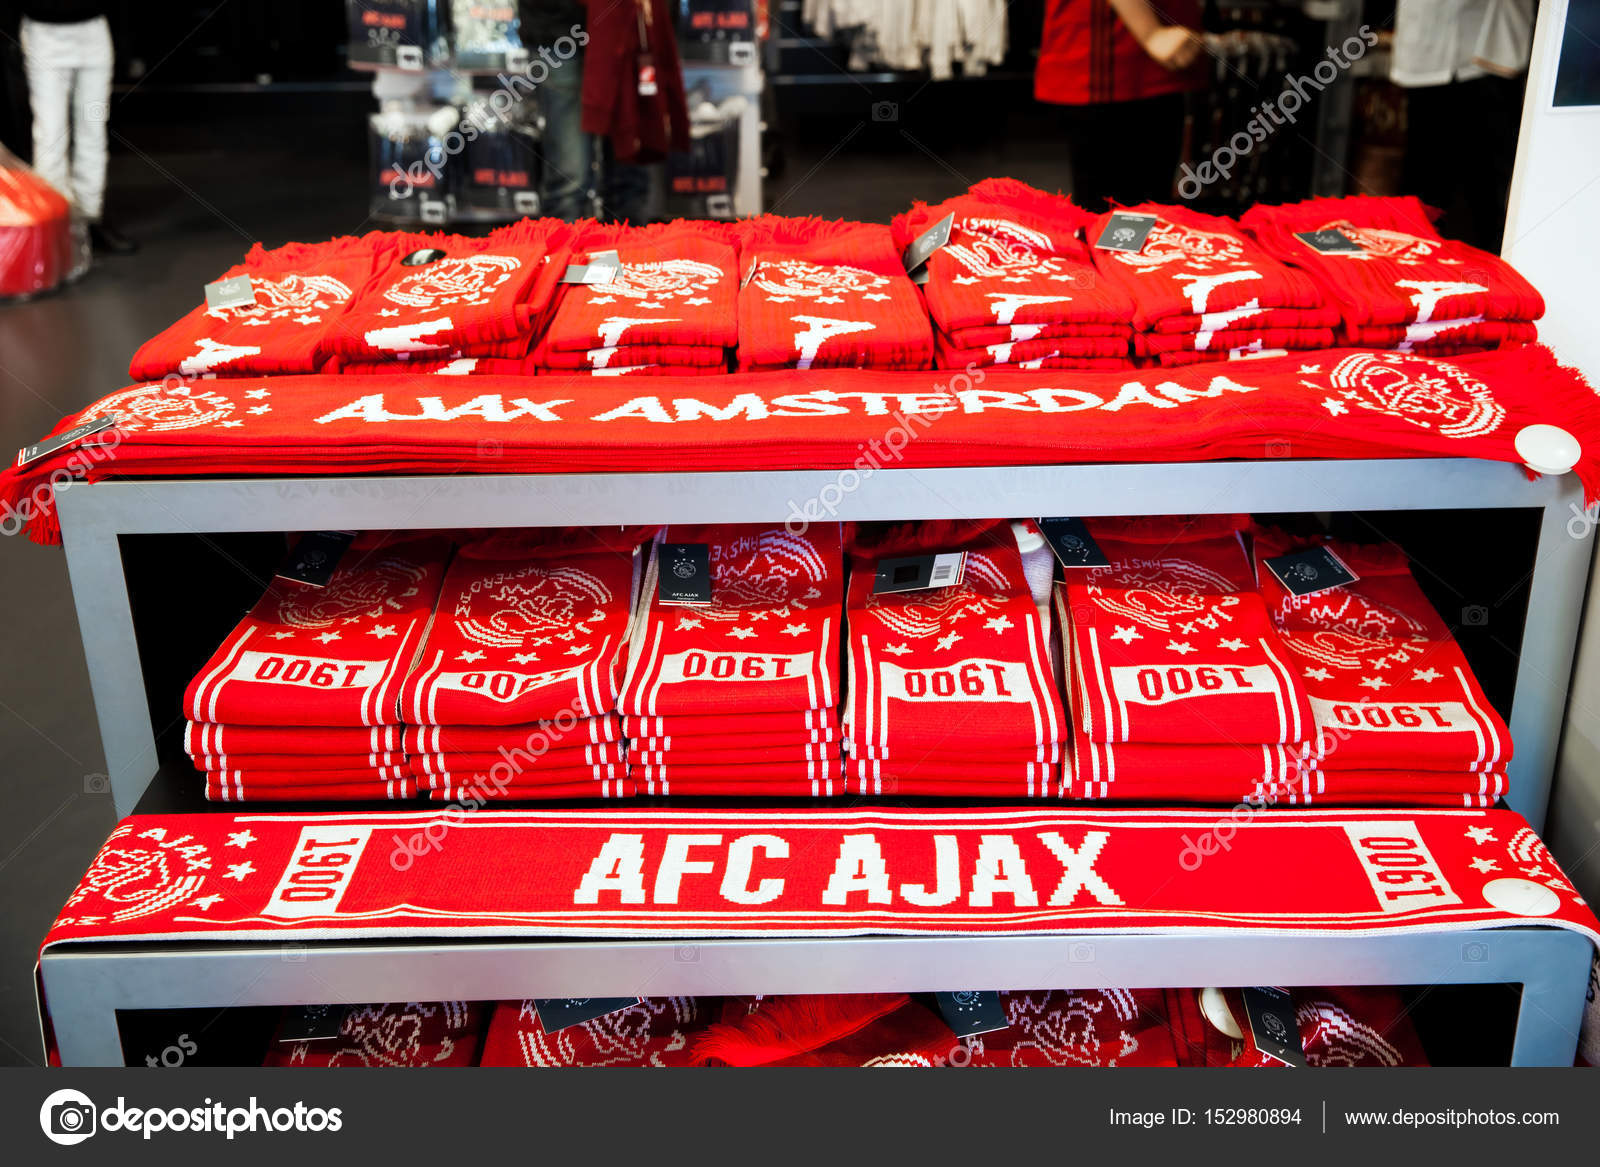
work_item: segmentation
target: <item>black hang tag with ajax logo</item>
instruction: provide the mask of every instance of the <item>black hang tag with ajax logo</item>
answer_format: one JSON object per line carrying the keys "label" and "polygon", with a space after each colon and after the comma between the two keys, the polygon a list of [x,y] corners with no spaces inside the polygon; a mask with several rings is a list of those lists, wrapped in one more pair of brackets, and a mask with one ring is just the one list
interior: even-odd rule
{"label": "black hang tag with ajax logo", "polygon": [[886,594],[959,585],[963,577],[966,556],[965,552],[948,553],[907,557],[885,558],[878,561],[875,573],[873,594]]}
{"label": "black hang tag with ajax logo", "polygon": [[1157,221],[1157,215],[1119,211],[1111,215],[1095,244],[1097,249],[1136,253],[1141,251],[1149,234]]}
{"label": "black hang tag with ajax logo", "polygon": [[712,582],[709,544],[662,544],[659,557],[658,598],[663,605],[706,605],[712,603]]}
{"label": "black hang tag with ajax logo", "polygon": [[541,1024],[546,1033],[553,1033],[633,1006],[641,1002],[641,997],[625,998],[539,999],[534,999],[534,1005]]}
{"label": "black hang tag with ajax logo", "polygon": [[15,465],[21,467],[102,431],[114,427],[118,421],[116,415],[108,413],[96,416],[53,436],[20,449]]}
{"label": "black hang tag with ajax logo", "polygon": [[1342,560],[1326,547],[1314,547],[1263,560],[1266,566],[1291,594],[1302,597],[1356,582],[1359,578]]}
{"label": "black hang tag with ajax logo", "polygon": [[213,310],[252,306],[256,301],[256,294],[249,275],[241,275],[208,283],[203,287],[207,310]]}
{"label": "black hang tag with ajax logo", "polygon": [[1008,1028],[1009,1023],[1004,1006],[997,991],[958,991],[954,992],[939,992],[935,994],[936,1003],[944,1019],[957,1037],[967,1037]]}
{"label": "black hang tag with ajax logo", "polygon": [[329,1040],[339,1037],[349,1006],[336,1005],[306,1005],[289,1008],[285,1012],[279,1028],[278,1039],[280,1043]]}
{"label": "black hang tag with ajax logo", "polygon": [[1039,518],[1036,522],[1058,561],[1066,568],[1088,568],[1109,566],[1110,562],[1093,538],[1083,519],[1070,517]]}
{"label": "black hang tag with ajax logo", "polygon": [[903,256],[904,267],[908,274],[916,272],[921,269],[931,255],[949,242],[953,227],[953,213],[946,216],[916,238],[907,248]]}
{"label": "black hang tag with ajax logo", "polygon": [[613,283],[620,271],[621,264],[619,253],[614,250],[592,254],[587,264],[573,264],[568,266],[560,282],[564,284],[574,284],[594,286],[601,286]]}
{"label": "black hang tag with ajax logo", "polygon": [[1365,252],[1365,248],[1338,228],[1330,227],[1312,231],[1297,232],[1294,236],[1320,254],[1357,254]]}
{"label": "black hang tag with ajax logo", "polygon": [[356,533],[348,531],[318,531],[306,533],[298,540],[284,563],[275,574],[279,577],[320,588],[327,586],[341,559],[353,541]]}
{"label": "black hang tag with ajax logo", "polygon": [[1254,987],[1241,990],[1253,1041],[1261,1053],[1289,1066],[1305,1068],[1307,1063],[1299,1032],[1293,997],[1286,989],[1273,987]]}

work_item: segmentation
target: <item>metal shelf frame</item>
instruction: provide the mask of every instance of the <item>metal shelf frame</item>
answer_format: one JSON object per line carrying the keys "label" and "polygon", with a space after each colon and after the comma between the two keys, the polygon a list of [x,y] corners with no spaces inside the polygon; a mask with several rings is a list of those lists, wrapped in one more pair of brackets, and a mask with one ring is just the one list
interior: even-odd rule
{"label": "metal shelf frame", "polygon": [[1572,1066],[1583,1011],[1591,948],[1587,937],[1560,929],[1538,927],[1376,936],[1101,935],[763,940],[448,943],[421,939],[407,944],[62,945],[44,952],[39,969],[54,1036],[63,1066],[120,1066],[125,1063],[117,1023],[118,1010],[366,1003],[391,1000],[493,1000],[556,997],[832,992],[926,992],[976,984],[993,989],[1165,988],[1269,984],[1290,986],[1357,985],[1520,984],[1522,992],[1510,1064],[1521,1066]]}
{"label": "metal shelf frame", "polygon": [[812,500],[832,501],[830,520],[921,519],[1015,516],[1327,511],[1538,509],[1539,530],[1509,725],[1516,745],[1508,803],[1538,829],[1545,815],[1593,548],[1592,523],[1584,515],[1581,485],[1573,475],[1529,480],[1518,466],[1463,459],[1269,460],[1255,461],[906,469],[886,469],[860,476],[856,490],[844,491],[839,470],[654,473],[142,480],[65,484],[57,493],[63,541],[117,815],[131,814],[159,767],[119,539],[129,535],[308,530],[783,521]]}

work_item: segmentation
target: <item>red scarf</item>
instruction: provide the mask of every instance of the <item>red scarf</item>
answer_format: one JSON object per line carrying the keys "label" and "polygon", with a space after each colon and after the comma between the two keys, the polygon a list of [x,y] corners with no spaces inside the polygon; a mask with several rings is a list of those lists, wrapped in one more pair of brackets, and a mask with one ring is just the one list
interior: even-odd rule
{"label": "red scarf", "polygon": [[[1478,770],[1505,763],[1513,747],[1506,725],[1487,700],[1458,645],[1413,578],[1403,551],[1391,545],[1362,546],[1324,540],[1294,540],[1279,532],[1261,530],[1256,539],[1260,589],[1309,695],[1317,733],[1317,752],[1328,768]],[[1260,561],[1282,552],[1325,543],[1359,577],[1354,584],[1294,598]]]}
{"label": "red scarf", "polygon": [[680,765],[675,761],[667,765],[630,764],[630,776],[639,783],[642,793],[653,796],[799,797],[803,798],[828,797],[845,792],[837,758],[820,761],[773,762],[737,765]]}
{"label": "red scarf", "polygon": [[[1066,720],[1050,674],[1047,632],[1042,628],[1012,534],[1006,527],[967,545],[963,577],[957,585],[909,592],[873,594],[878,555],[862,555],[853,560],[848,605],[850,686],[847,737],[853,751],[904,751],[908,756],[949,746],[980,753],[989,748],[1026,750],[1064,740]],[[920,551],[935,553],[963,550],[963,545],[938,543],[942,532],[931,530]],[[892,559],[913,553],[903,543],[890,545]]]}
{"label": "red scarf", "polygon": [[1184,335],[1157,333],[1139,333],[1134,336],[1134,352],[1141,357],[1154,356],[1225,353],[1231,350],[1236,351],[1279,349],[1321,349],[1331,347],[1334,339],[1333,329],[1296,329],[1240,328]]}
{"label": "red scarf", "polygon": [[1237,536],[1218,529],[1216,521],[1171,520],[1093,520],[1088,526],[1111,566],[1070,570],[1056,597],[1058,618],[1065,630],[1074,708],[1080,730],[1094,741],[1120,742],[1260,743],[1301,741],[1312,733],[1311,709],[1252,582],[1250,565]]}
{"label": "red scarf", "polygon": [[260,801],[321,802],[413,799],[418,795],[417,783],[410,776],[387,779],[352,779],[333,782],[283,782],[236,772],[222,774],[207,773],[204,794],[208,801],[227,802]]}
{"label": "red scarf", "polygon": [[303,770],[314,771],[362,768],[405,767],[407,758],[403,751],[361,754],[207,754],[195,755],[190,758],[199,770],[224,770],[237,769],[251,771]]}
{"label": "red scarf", "polygon": [[502,787],[479,776],[457,776],[446,775],[429,779],[428,799],[432,801],[464,802],[517,801],[558,801],[631,798],[637,793],[636,784],[629,779],[591,779],[566,783],[516,784]]}
{"label": "red scarf", "polygon": [[892,222],[897,246],[904,248],[947,215],[955,215],[949,243],[928,258],[925,294],[929,313],[937,327],[963,348],[992,342],[969,339],[964,330],[1011,325],[1086,323],[1129,325],[1133,316],[1133,302],[1122,289],[1097,276],[1087,247],[1077,235],[1090,217],[1063,196],[1054,196],[1012,179],[988,179],[973,186],[968,193],[931,206],[919,203]]}
{"label": "red scarf", "polygon": [[729,737],[764,739],[768,735],[809,742],[834,740],[838,732],[837,712],[832,706],[825,709],[739,715],[706,715],[680,714],[652,717],[627,715],[621,719],[623,732],[630,740],[639,739]]}
{"label": "red scarf", "polygon": [[[1532,321],[1543,315],[1544,303],[1538,292],[1503,259],[1464,243],[1444,240],[1433,228],[1430,211],[1414,197],[1353,197],[1311,200],[1286,205],[1252,207],[1240,222],[1271,255],[1306,272],[1321,288],[1328,301],[1338,307],[1347,326],[1419,323],[1469,318]],[[1298,237],[1296,233],[1335,228],[1362,246],[1359,252],[1322,254]]]}
{"label": "red scarf", "polygon": [[601,717],[581,718],[567,729],[549,721],[515,726],[406,726],[403,731],[404,747],[408,754],[455,752],[477,753],[506,751],[516,755],[519,750],[531,755],[621,741],[621,721],[613,714]]}
{"label": "red scarf", "polygon": [[947,767],[904,765],[874,760],[853,759],[846,762],[845,773],[851,791],[860,795],[932,797],[974,799],[1055,798],[1060,795],[1060,767],[1053,763],[1017,763],[1009,765],[955,765]]}
{"label": "red scarf", "polygon": [[[1423,1067],[1429,1064],[1400,995],[1389,988],[1293,989],[1300,1040],[1308,1065],[1315,1067]],[[1241,989],[1206,990],[1166,989],[1163,994],[1181,1066],[1283,1067],[1285,1063],[1261,1053],[1253,1037]]]}
{"label": "red scarf", "polygon": [[950,369],[1011,365],[1031,369],[1086,368],[1097,369],[1130,368],[1128,336],[1051,337],[1001,342],[973,348],[960,347],[942,332],[936,338],[939,367]]}
{"label": "red scarf", "polygon": [[349,547],[328,585],[322,589],[278,577],[190,683],[184,697],[184,709],[190,720],[266,726],[301,725],[354,727],[396,724],[401,683],[414,658],[438,595],[450,544],[445,537],[399,538],[371,533]]}
{"label": "red scarf", "polygon": [[368,728],[268,725],[229,725],[188,721],[185,728],[184,749],[191,758],[213,755],[240,754],[362,755],[404,751],[401,732],[394,724]]}
{"label": "red scarf", "polygon": [[648,998],[627,1008],[550,1033],[544,1029],[533,1001],[502,1001],[495,1004],[480,1063],[484,1067],[603,1067],[632,1068],[689,1066],[689,1043],[708,1021],[706,1005],[690,997]]}
{"label": "red scarf", "polygon": [[[1303,273],[1285,265],[1252,240],[1234,220],[1201,214],[1180,206],[1143,204],[1102,215],[1086,228],[1095,267],[1105,278],[1128,293],[1135,305],[1134,326],[1144,332],[1165,319],[1248,310],[1319,309],[1324,300],[1316,284]],[[1115,215],[1124,210],[1158,217],[1138,252],[1093,248]]]}
{"label": "red scarf", "polygon": [[747,1015],[709,1027],[691,1041],[692,1062],[697,1065],[794,1067],[805,1066],[858,1067],[930,1067],[946,1064],[961,1043],[937,1014],[904,994],[836,994],[762,998]]}
{"label": "red scarf", "polygon": [[[564,273],[570,227],[557,220],[522,220],[480,238],[453,235],[419,234],[393,236],[393,246],[362,295],[356,299],[329,337],[330,351],[356,361],[392,360],[403,354],[516,356],[518,347],[507,342],[519,341],[523,351],[546,313],[558,278]],[[426,259],[431,251],[443,251],[443,257]]]}
{"label": "red scarf", "polygon": [[463,546],[446,575],[437,611],[417,666],[405,682],[400,704],[406,720],[417,725],[515,725],[552,719],[562,714],[596,718],[615,709],[634,588],[635,558],[631,553],[542,546],[538,535],[520,539],[495,538]]}
{"label": "red scarf", "polygon": [[[581,233],[573,251],[575,262],[587,262],[600,252],[616,251],[622,270],[609,285],[566,285],[540,349],[581,353],[615,347],[654,346],[689,346],[710,349],[715,355],[737,343],[736,303],[738,258],[730,228],[716,224],[677,222],[649,227],[588,226]],[[610,367],[635,365],[643,362],[617,354]]]}
{"label": "red scarf", "polygon": [[838,744],[829,742],[809,743],[779,740],[760,741],[736,738],[717,743],[720,748],[697,748],[691,744],[694,739],[681,739],[674,745],[672,738],[635,740],[629,744],[629,760],[634,764],[688,766],[745,765],[773,762],[782,763],[826,760],[839,757]]}
{"label": "red scarf", "polygon": [[1442,320],[1404,325],[1370,325],[1348,326],[1339,333],[1339,342],[1368,347],[1390,348],[1427,355],[1447,355],[1484,348],[1505,347],[1531,342],[1537,339],[1537,326],[1527,322],[1469,319],[1462,320]]}
{"label": "red scarf", "polygon": [[1272,308],[1239,308],[1223,311],[1169,316],[1152,322],[1148,331],[1159,334],[1191,334],[1204,331],[1213,332],[1231,329],[1312,329],[1331,328],[1340,324],[1340,315],[1336,309],[1323,307],[1310,309]]}
{"label": "red scarf", "polygon": [[315,372],[331,352],[327,341],[342,324],[352,301],[359,298],[377,270],[393,261],[398,236],[374,232],[362,237],[342,237],[316,244],[292,243],[270,251],[255,243],[242,263],[229,268],[220,279],[249,276],[255,303],[243,307],[209,309],[203,304],[142,345],[130,363],[129,376],[136,380],[158,380],[167,374],[240,376]]}
{"label": "red scarf", "polygon": [[536,368],[531,357],[470,357],[456,356],[445,359],[432,359],[365,362],[349,362],[338,364],[337,373],[346,376],[386,376],[395,377],[512,375],[531,376],[535,374]]}
{"label": "red scarf", "polygon": [[664,543],[709,545],[713,602],[702,606],[665,606],[659,599],[660,543],[653,548],[643,587],[620,708],[630,715],[727,714],[787,712],[830,708],[838,705],[837,656],[844,572],[838,524],[819,524],[802,536],[780,527],[730,526],[672,526],[661,537]]}
{"label": "red scarf", "polygon": [[965,1062],[974,1067],[1075,1067],[1176,1066],[1178,1062],[1161,990],[1092,989],[1069,991],[1002,992],[1007,1027],[966,1039]]}
{"label": "red scarf", "polygon": [[532,358],[539,368],[562,372],[618,373],[622,370],[653,366],[659,368],[698,370],[708,374],[726,371],[726,355],[723,349],[710,346],[682,344],[650,345],[646,344],[605,347],[582,351],[564,351],[551,349],[547,344],[537,347]]}
{"label": "red scarf", "polygon": [[555,750],[539,755],[482,751],[477,752],[461,751],[427,752],[410,755],[410,765],[419,773],[486,770],[499,765],[521,776],[566,769],[619,764],[624,760],[624,748],[621,743],[604,743]]}
{"label": "red scarf", "polygon": [[922,298],[906,275],[890,229],[882,225],[765,216],[739,224],[743,288],[739,293],[739,367],[742,371],[784,368],[840,368],[919,369],[932,365],[933,340]]}
{"label": "red scarf", "polygon": [[479,1046],[489,1012],[478,1003],[451,1001],[352,1006],[347,1009],[337,1037],[332,1040],[285,1042],[274,1040],[262,1065],[273,1067],[351,1067],[380,1068],[463,1067],[477,1064]]}

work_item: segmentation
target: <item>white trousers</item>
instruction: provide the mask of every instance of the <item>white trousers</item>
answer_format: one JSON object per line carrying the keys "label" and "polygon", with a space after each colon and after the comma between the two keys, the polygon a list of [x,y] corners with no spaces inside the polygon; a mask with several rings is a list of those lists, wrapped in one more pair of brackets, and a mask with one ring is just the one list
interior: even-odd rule
{"label": "white trousers", "polygon": [[20,31],[33,117],[33,168],[55,188],[72,199],[87,218],[98,221],[102,211],[107,165],[107,127],[114,52],[107,20],[102,17],[90,21],[62,24],[23,19]]}

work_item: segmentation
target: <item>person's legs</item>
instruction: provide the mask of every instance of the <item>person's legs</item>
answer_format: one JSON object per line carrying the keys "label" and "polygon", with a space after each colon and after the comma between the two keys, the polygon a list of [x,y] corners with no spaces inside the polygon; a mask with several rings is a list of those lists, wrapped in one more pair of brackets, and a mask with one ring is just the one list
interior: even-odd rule
{"label": "person's legs", "polygon": [[1074,199],[1081,206],[1094,211],[1103,210],[1109,200],[1127,206],[1141,201],[1169,201],[1181,149],[1184,118],[1184,99],[1180,93],[1148,99],[1065,107],[1065,122]]}
{"label": "person's legs", "polygon": [[582,58],[576,56],[551,69],[537,92],[546,118],[542,143],[543,167],[541,182],[541,201],[545,215],[569,221],[591,214],[590,192],[593,185],[592,171],[594,156],[592,139],[581,130]]}
{"label": "person's legs", "polygon": [[56,28],[26,19],[22,22],[21,37],[32,112],[33,170],[68,198],[73,196],[69,158],[69,114],[73,75],[70,57],[63,52]]}
{"label": "person's legs", "polygon": [[92,221],[99,221],[102,215],[107,167],[107,129],[112,76],[113,53],[109,27],[105,18],[70,27],[79,43],[72,98],[72,181],[74,197],[85,216]]}
{"label": "person's legs", "polygon": [[645,166],[616,162],[607,149],[606,154],[607,174],[606,178],[603,211],[606,218],[619,221],[624,220],[637,226],[648,221],[651,196],[651,169]]}

